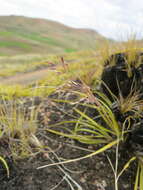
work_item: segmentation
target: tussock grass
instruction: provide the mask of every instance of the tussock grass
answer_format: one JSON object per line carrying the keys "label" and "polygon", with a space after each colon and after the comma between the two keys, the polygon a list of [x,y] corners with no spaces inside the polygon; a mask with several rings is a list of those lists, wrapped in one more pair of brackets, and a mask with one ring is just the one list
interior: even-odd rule
{"label": "tussock grass", "polygon": [[[135,39],[137,38],[133,37],[132,37],[128,39],[129,40],[125,42],[113,43],[108,42],[110,41],[105,41],[101,46],[99,51],[101,62],[103,62],[108,59],[111,55],[119,53],[126,53],[127,55],[127,61],[129,64],[129,65],[133,62],[135,61],[137,53],[143,51],[143,48],[141,42]],[[112,65],[116,64],[115,63],[114,59],[113,61],[109,63]],[[137,65],[136,66],[141,63],[141,59],[139,62],[136,62]]]}
{"label": "tussock grass", "polygon": [[[99,103],[96,105],[85,105],[88,106],[94,109],[98,112],[100,117],[103,119],[104,125],[99,123],[97,122],[99,121],[94,120],[83,112],[77,109],[74,110],[79,114],[80,117],[77,120],[69,121],[69,125],[71,123],[75,124],[75,125],[74,129],[66,128],[65,126],[65,131],[67,130],[68,133],[64,132],[59,132],[50,128],[47,129],[48,131],[64,136],[75,139],[83,143],[90,144],[105,144],[111,142],[117,138],[121,138],[121,130],[114,116],[114,115],[108,106],[100,99],[96,98],[96,103]],[[68,123],[68,121],[64,121],[61,123],[57,124],[58,128],[54,128],[57,129],[65,123]]]}
{"label": "tussock grass", "polygon": [[5,100],[1,103],[0,108],[0,139],[3,140],[7,141],[8,144],[11,151],[12,156],[15,158],[27,157],[30,154],[32,154],[32,150],[30,145],[32,141],[32,137],[36,134],[37,128],[37,112],[32,107],[29,113],[26,113],[26,111],[20,101],[5,101]]}
{"label": "tussock grass", "polygon": [[117,100],[118,104],[120,108],[121,113],[123,114],[127,112],[131,112],[130,111],[134,112],[135,116],[139,115],[138,116],[138,118],[143,110],[143,100],[140,99],[140,93],[139,95],[136,91],[133,95],[129,94],[130,95],[126,98],[123,98],[122,96],[118,99]]}

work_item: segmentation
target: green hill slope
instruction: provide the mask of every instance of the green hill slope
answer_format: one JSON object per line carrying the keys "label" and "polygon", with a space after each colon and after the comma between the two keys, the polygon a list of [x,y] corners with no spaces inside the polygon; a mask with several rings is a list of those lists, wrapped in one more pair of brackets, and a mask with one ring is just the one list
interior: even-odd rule
{"label": "green hill slope", "polygon": [[66,26],[57,22],[41,19],[30,18],[21,16],[0,16],[0,55],[11,55],[33,53],[53,53],[70,52],[80,50],[93,48],[95,49],[104,37],[97,33],[96,31],[88,29],[77,29]]}

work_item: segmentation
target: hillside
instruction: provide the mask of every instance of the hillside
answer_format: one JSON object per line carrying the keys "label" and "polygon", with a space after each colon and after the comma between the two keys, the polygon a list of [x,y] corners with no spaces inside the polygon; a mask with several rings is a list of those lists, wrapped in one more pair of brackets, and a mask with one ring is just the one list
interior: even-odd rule
{"label": "hillside", "polygon": [[77,29],[69,27],[57,22],[43,19],[30,18],[22,16],[0,16],[0,55],[12,55],[32,53],[55,53],[70,52],[78,50],[89,49],[95,49],[104,37],[97,33],[96,31],[88,29]]}

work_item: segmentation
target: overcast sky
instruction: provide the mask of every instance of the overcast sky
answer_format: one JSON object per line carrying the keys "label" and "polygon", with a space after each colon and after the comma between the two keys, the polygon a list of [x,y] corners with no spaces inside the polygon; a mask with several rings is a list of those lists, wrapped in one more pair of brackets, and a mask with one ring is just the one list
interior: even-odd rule
{"label": "overcast sky", "polygon": [[83,28],[90,28],[94,29],[105,36],[108,37],[122,40],[124,38],[129,37],[130,33],[135,33],[139,37],[143,37],[143,0],[0,0],[0,15],[23,15],[32,17],[36,17],[45,18],[58,21],[70,26],[74,27]]}

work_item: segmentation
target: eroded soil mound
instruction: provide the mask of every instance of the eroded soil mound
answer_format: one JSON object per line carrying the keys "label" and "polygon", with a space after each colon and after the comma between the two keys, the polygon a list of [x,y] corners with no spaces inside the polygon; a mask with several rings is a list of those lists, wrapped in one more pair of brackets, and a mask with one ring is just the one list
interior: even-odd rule
{"label": "eroded soil mound", "polygon": [[124,97],[125,98],[130,94],[134,94],[132,93],[137,92],[141,94],[143,93],[143,54],[142,52],[138,52],[130,61],[126,53],[120,53],[112,55],[105,61],[105,68],[103,71],[101,78],[104,83],[102,83],[101,87],[103,92],[113,101],[113,97],[110,92],[111,91],[117,98],[120,96]]}

